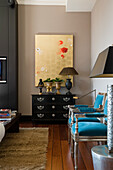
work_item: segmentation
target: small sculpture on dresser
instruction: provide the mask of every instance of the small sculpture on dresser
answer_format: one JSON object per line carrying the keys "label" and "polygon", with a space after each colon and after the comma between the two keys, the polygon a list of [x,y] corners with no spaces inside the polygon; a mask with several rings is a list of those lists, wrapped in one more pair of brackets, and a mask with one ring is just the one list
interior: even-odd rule
{"label": "small sculpture on dresser", "polygon": [[42,89],[44,86],[44,84],[41,78],[39,81],[39,82],[38,86],[40,90],[39,94],[42,95]]}

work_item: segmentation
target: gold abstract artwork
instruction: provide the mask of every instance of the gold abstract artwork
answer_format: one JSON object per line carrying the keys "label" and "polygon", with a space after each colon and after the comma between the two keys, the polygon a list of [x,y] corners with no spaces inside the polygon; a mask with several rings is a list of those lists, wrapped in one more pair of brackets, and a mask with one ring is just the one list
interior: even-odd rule
{"label": "gold abstract artwork", "polygon": [[[48,78],[54,79],[57,77],[62,79],[65,81],[67,77],[68,76],[63,76],[59,75],[60,71],[65,67],[73,67],[73,35],[35,35],[35,86],[38,86],[39,80],[40,79],[44,80],[43,81]],[[73,83],[73,76],[70,77],[72,81]],[[65,86],[65,82],[61,84]]]}

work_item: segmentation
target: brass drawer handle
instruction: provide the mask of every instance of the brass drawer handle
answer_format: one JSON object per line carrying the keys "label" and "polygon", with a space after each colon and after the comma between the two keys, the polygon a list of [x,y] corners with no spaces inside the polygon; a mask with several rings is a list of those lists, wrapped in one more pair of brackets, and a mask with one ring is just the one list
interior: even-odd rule
{"label": "brass drawer handle", "polygon": [[44,106],[37,106],[38,111],[39,110],[43,110],[44,108]]}
{"label": "brass drawer handle", "polygon": [[66,97],[62,99],[66,102],[67,102],[71,99],[67,97]]}
{"label": "brass drawer handle", "polygon": [[52,97],[52,101],[55,101],[55,97]]}
{"label": "brass drawer handle", "polygon": [[52,114],[52,117],[55,117],[55,114]]}
{"label": "brass drawer handle", "polygon": [[55,109],[55,106],[52,106],[52,109]]}
{"label": "brass drawer handle", "polygon": [[63,109],[68,110],[68,106],[63,106]]}
{"label": "brass drawer handle", "polygon": [[42,118],[44,117],[44,114],[37,114],[37,117]]}
{"label": "brass drawer handle", "polygon": [[45,99],[41,97],[36,99],[39,100],[37,101],[41,102]]}

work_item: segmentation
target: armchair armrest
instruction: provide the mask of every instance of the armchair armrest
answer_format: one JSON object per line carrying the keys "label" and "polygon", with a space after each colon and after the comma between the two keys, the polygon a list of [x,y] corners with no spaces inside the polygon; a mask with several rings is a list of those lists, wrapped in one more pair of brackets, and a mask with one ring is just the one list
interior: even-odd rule
{"label": "armchair armrest", "polygon": [[75,106],[76,105],[68,105],[68,108],[73,108],[74,110]]}
{"label": "armchair armrest", "polygon": [[99,105],[99,109],[103,109],[103,105]]}
{"label": "armchair armrest", "polygon": [[92,113],[77,113],[74,115],[76,118],[77,119],[81,117],[106,117],[108,116],[103,113],[94,113],[96,114]]}
{"label": "armchair armrest", "polygon": [[70,109],[72,113],[72,111],[75,113],[89,113],[102,112],[103,110],[98,108],[98,109],[91,108],[87,107],[89,108],[85,107],[82,107],[78,108],[74,108],[76,109],[72,108]]}
{"label": "armchair armrest", "polygon": [[72,117],[71,116],[71,112],[74,108],[75,109],[74,105],[68,105],[69,111],[68,118]]}

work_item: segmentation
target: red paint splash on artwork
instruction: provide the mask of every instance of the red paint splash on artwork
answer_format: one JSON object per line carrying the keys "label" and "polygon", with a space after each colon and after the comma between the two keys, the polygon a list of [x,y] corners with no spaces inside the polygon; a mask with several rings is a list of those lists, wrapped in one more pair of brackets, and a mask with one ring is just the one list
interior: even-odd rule
{"label": "red paint splash on artwork", "polygon": [[64,59],[65,56],[63,54],[60,56]]}
{"label": "red paint splash on artwork", "polygon": [[61,49],[62,54],[63,53],[67,53],[68,49],[69,48],[64,47],[62,48]]}
{"label": "red paint splash on artwork", "polygon": [[59,42],[59,45],[62,45],[63,43],[63,41],[61,39]]}
{"label": "red paint splash on artwork", "polygon": [[37,74],[39,74],[39,71],[37,71]]}
{"label": "red paint splash on artwork", "polygon": [[[59,51],[55,54],[62,56],[60,57],[64,59],[65,55],[64,57],[64,53],[67,53],[68,52],[68,48],[64,47],[60,48]],[[59,45],[58,43],[59,46],[63,44],[63,41],[61,40],[59,40]]]}

